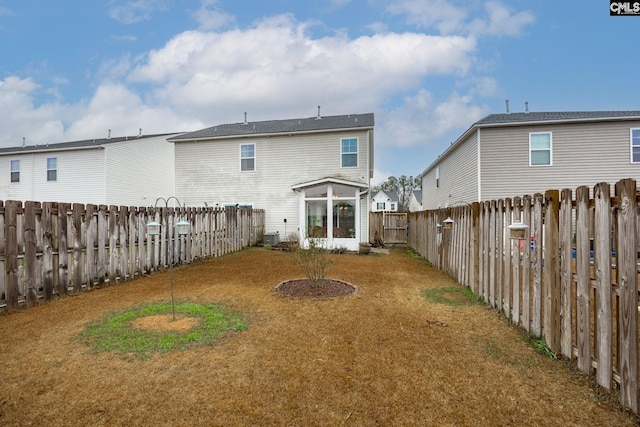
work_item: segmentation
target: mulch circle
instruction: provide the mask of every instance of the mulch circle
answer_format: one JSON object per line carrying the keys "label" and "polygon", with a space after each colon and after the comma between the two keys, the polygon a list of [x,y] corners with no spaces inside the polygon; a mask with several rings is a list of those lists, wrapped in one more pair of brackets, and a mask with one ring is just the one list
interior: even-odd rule
{"label": "mulch circle", "polygon": [[343,281],[336,279],[325,279],[323,285],[316,287],[310,279],[304,278],[284,281],[275,287],[275,291],[284,296],[296,298],[317,298],[319,299],[341,297],[350,295],[358,291],[355,286]]}

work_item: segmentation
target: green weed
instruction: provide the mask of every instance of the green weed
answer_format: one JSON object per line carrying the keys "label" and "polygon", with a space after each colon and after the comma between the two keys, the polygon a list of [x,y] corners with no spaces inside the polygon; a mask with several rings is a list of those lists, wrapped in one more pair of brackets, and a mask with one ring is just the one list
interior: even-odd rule
{"label": "green weed", "polygon": [[123,353],[138,353],[145,359],[148,353],[170,351],[176,349],[186,349],[216,343],[226,332],[246,330],[248,326],[248,317],[242,313],[236,313],[221,305],[188,303],[175,304],[175,313],[182,318],[187,317],[197,318],[198,322],[196,326],[183,332],[179,331],[156,331],[133,326],[133,321],[139,318],[155,315],[172,315],[172,304],[158,303],[145,306],[106,316],[102,321],[89,324],[84,332],[80,333],[79,340],[98,352],[111,351]]}

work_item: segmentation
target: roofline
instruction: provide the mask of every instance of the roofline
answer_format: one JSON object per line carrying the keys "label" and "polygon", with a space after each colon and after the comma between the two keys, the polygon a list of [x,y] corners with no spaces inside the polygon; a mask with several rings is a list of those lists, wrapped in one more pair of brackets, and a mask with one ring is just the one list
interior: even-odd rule
{"label": "roofline", "polygon": [[602,117],[581,118],[561,119],[536,120],[512,122],[492,123],[480,123],[476,122],[470,127],[459,137],[426,168],[419,176],[421,178],[430,171],[453,151],[460,144],[471,134],[479,129],[486,128],[506,127],[525,126],[551,124],[573,123],[590,122],[615,121],[627,121],[640,120],[640,115],[635,116],[624,116]]}
{"label": "roofline", "polygon": [[91,146],[66,147],[54,148],[56,147],[50,148],[44,147],[40,149],[21,149],[13,151],[4,152],[0,152],[0,156],[9,156],[19,154],[29,154],[34,153],[53,152],[72,151],[85,150],[103,150],[106,148],[102,145],[95,145]]}
{"label": "roofline", "polygon": [[337,178],[329,177],[324,177],[324,178],[297,184],[291,186],[292,190],[296,191],[300,189],[328,182],[350,186],[355,187],[369,189],[369,185],[365,183]]}
{"label": "roofline", "polygon": [[167,142],[192,142],[212,140],[234,139],[251,138],[261,137],[301,135],[315,133],[325,133],[347,131],[373,130],[375,126],[362,126],[360,127],[338,128],[325,129],[309,130],[305,131],[283,132],[262,133],[235,135],[214,136],[195,138],[188,138],[182,139],[178,137],[167,138]]}

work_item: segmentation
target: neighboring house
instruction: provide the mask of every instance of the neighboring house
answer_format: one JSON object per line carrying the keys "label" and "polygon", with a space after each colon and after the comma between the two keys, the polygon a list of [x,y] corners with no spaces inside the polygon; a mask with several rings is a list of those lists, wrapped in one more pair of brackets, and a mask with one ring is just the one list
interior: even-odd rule
{"label": "neighboring house", "polygon": [[412,190],[409,201],[409,205],[408,210],[411,212],[415,212],[423,210],[422,201],[422,190]]}
{"label": "neighboring house", "polygon": [[381,190],[372,195],[371,200],[371,211],[374,212],[384,211],[389,212],[397,212],[398,210],[399,201],[397,192],[393,191],[385,191]]}
{"label": "neighboring house", "polygon": [[539,193],[549,189],[575,188],[582,185],[592,186],[599,182],[614,183],[623,178],[633,178],[640,181],[640,111],[603,111],[599,112],[535,112],[492,114],[475,123],[429,166],[421,173],[423,209],[433,209],[466,203]]}
{"label": "neighboring house", "polygon": [[170,138],[175,144],[176,195],[189,206],[240,205],[265,210],[265,229],[267,233],[278,233],[281,241],[294,237],[304,243],[309,236],[320,237],[328,247],[340,247],[358,251],[359,243],[368,241],[368,190],[373,171],[374,115],[369,113],[324,117],[320,116],[298,119],[249,122],[245,118],[244,122],[220,125]]}
{"label": "neighboring house", "polygon": [[40,201],[137,206],[152,206],[157,197],[168,197],[174,193],[174,147],[166,138],[177,134],[163,134],[97,139],[41,145],[27,145],[0,149],[0,200]]}

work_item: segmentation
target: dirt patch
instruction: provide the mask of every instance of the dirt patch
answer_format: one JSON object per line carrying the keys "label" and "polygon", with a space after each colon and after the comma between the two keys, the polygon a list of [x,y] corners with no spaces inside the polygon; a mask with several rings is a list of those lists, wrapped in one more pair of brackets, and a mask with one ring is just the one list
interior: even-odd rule
{"label": "dirt patch", "polygon": [[176,315],[175,321],[172,314],[166,314],[164,315],[156,315],[146,316],[135,319],[132,323],[132,327],[148,330],[160,332],[166,331],[181,332],[187,331],[197,326],[200,322],[198,318]]}
{"label": "dirt patch", "polygon": [[422,296],[421,290],[456,287],[456,282],[419,259],[411,257],[404,248],[392,248],[389,255],[335,254],[330,276],[357,286],[358,291],[347,298],[328,299],[275,297],[274,285],[303,276],[290,253],[253,248],[172,270],[176,302],[218,303],[250,315],[249,327],[240,334],[229,335],[215,345],[150,354],[146,359],[108,352],[96,353],[77,339],[88,324],[102,320],[106,315],[158,301],[170,301],[169,271],[103,288],[0,317],[0,423],[3,427],[33,425],[75,426],[80,425],[187,425],[191,426],[282,425],[319,426],[471,425],[476,426],[633,426],[637,420],[592,385],[593,381],[564,364],[539,354],[523,338],[522,332],[483,304],[440,304]]}
{"label": "dirt patch", "polygon": [[356,292],[356,287],[343,281],[334,279],[325,279],[321,284],[317,285],[308,279],[296,279],[283,282],[275,288],[276,292],[284,296],[298,298],[318,298],[323,299],[347,296]]}

